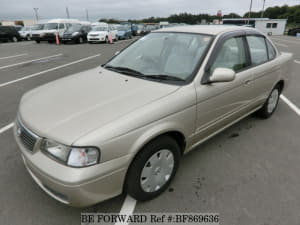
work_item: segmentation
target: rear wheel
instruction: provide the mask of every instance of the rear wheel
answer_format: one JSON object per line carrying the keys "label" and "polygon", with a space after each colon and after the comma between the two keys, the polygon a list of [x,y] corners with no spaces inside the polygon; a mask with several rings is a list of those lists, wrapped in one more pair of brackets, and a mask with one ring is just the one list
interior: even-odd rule
{"label": "rear wheel", "polygon": [[179,165],[180,155],[180,149],[178,145],[174,139],[168,136],[162,136],[152,141],[143,148],[138,154],[132,163],[128,171],[125,188],[128,194],[140,201],[150,200],[150,199],[154,198],[166,190],[177,171]]}
{"label": "rear wheel", "polygon": [[31,39],[29,35],[27,35],[26,38],[27,41],[30,41]]}
{"label": "rear wheel", "polygon": [[105,43],[109,43],[109,40],[107,36],[105,39]]}
{"label": "rear wheel", "polygon": [[276,85],[275,87],[270,94],[268,98],[262,107],[259,111],[257,111],[258,116],[259,116],[262,118],[269,118],[275,111],[277,107],[281,91],[280,85]]}

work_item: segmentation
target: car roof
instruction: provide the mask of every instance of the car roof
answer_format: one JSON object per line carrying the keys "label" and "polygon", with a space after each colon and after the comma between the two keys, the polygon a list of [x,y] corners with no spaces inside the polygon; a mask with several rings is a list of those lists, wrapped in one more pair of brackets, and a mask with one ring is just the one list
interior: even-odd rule
{"label": "car roof", "polygon": [[245,30],[255,30],[257,29],[247,27],[231,25],[189,25],[187,26],[181,26],[165,28],[157,30],[156,32],[176,32],[193,33],[206,34],[213,35],[217,35],[224,32],[236,31]]}

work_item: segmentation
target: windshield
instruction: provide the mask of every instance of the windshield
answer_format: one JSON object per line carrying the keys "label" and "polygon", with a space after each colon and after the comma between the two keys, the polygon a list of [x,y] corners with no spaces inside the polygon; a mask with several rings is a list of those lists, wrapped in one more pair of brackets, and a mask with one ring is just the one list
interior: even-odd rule
{"label": "windshield", "polygon": [[79,30],[83,27],[82,26],[78,24],[74,24],[68,28],[67,31],[67,32],[71,32],[70,33],[81,31]]}
{"label": "windshield", "polygon": [[47,23],[46,25],[45,23],[44,29],[47,30],[58,29],[58,24],[56,23]]}
{"label": "windshield", "polygon": [[185,33],[176,33],[159,32],[155,33],[152,33],[140,39],[119,54],[105,65],[105,68],[113,70],[118,68],[124,70],[124,68],[129,69],[137,74],[141,75],[145,78],[153,78],[157,77],[162,78],[162,76],[172,78],[179,80],[185,81],[193,75],[193,72],[211,42],[212,37],[208,35]]}
{"label": "windshield", "polygon": [[33,30],[43,30],[44,26],[44,24],[37,24],[33,26],[32,29]]}
{"label": "windshield", "polygon": [[100,26],[94,26],[93,28],[92,26],[92,31],[107,31],[108,29],[108,27]]}
{"label": "windshield", "polygon": [[128,28],[124,26],[117,26],[117,30],[120,31],[124,31],[128,30]]}

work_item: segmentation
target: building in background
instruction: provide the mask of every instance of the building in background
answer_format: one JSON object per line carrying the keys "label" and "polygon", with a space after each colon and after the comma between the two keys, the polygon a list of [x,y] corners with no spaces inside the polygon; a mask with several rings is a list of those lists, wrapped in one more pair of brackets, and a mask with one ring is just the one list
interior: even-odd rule
{"label": "building in background", "polygon": [[37,23],[36,20],[32,20],[26,19],[24,20],[0,20],[0,22],[2,25],[11,26],[20,25],[27,26],[31,26]]}
{"label": "building in background", "polygon": [[223,24],[232,24],[242,26],[249,26],[254,27],[264,33],[270,35],[282,35],[284,34],[287,21],[287,19],[279,19],[259,18],[233,18],[231,19],[223,19]]}
{"label": "building in background", "polygon": [[271,35],[282,35],[284,34],[287,22],[287,19],[278,19],[260,18],[231,18],[227,19],[222,19],[223,24],[231,24],[243,26],[250,26],[255,28],[266,34]]}

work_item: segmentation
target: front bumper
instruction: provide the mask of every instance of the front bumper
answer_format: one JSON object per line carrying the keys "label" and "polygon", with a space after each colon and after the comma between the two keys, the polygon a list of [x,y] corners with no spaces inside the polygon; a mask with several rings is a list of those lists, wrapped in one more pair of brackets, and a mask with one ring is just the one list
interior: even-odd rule
{"label": "front bumper", "polygon": [[99,36],[89,36],[88,38],[88,42],[104,42],[105,41],[105,37]]}
{"label": "front bumper", "polygon": [[25,166],[29,173],[37,184],[49,195],[62,203],[77,207],[83,207],[95,204],[121,194],[126,173],[131,158],[129,155],[92,166],[83,168],[72,168],[61,164],[48,157],[38,149],[36,149],[32,152],[28,151],[18,137],[16,125],[14,128],[14,136],[21,151]]}

